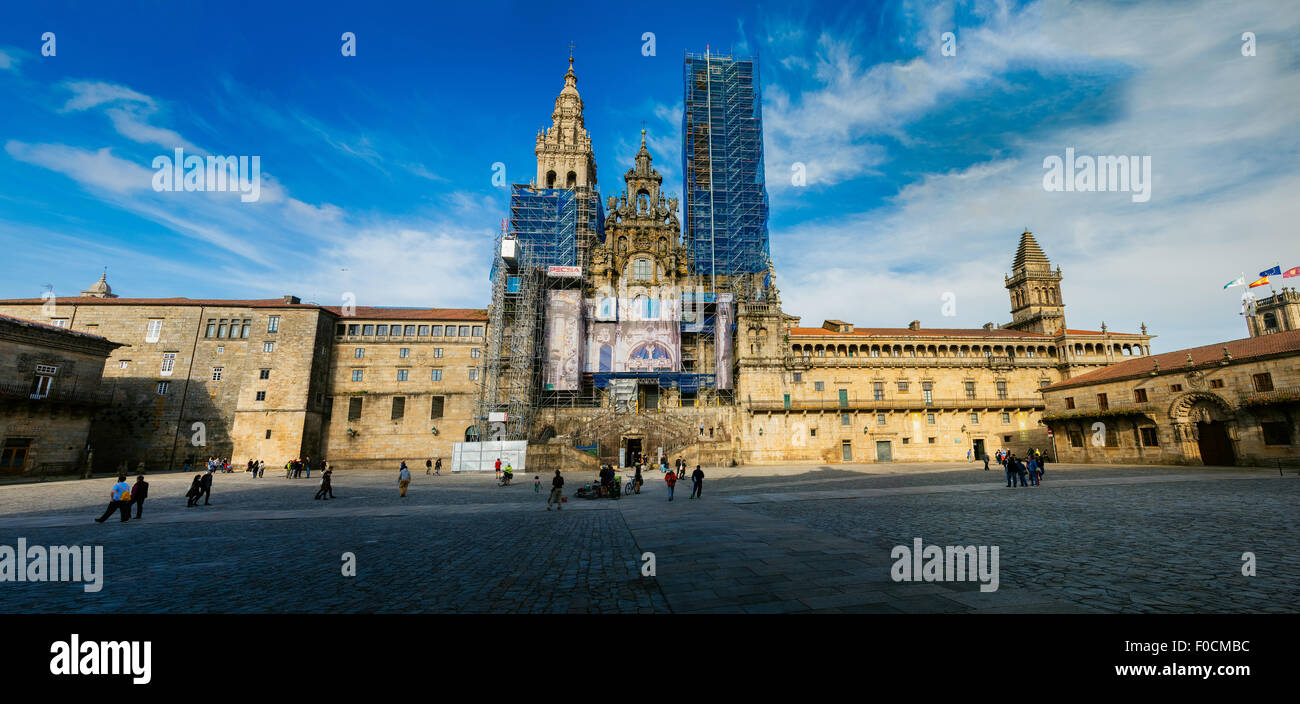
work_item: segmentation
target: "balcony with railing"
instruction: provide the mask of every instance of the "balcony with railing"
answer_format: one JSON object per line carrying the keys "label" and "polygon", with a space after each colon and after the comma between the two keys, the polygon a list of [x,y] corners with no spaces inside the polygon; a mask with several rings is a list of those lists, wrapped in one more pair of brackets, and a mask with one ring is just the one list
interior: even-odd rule
{"label": "balcony with railing", "polygon": [[864,356],[824,356],[792,354],[791,358],[794,362],[809,366],[868,367],[883,367],[887,368],[902,367],[960,367],[964,368],[1018,366],[1023,367],[1054,367],[1060,362],[1057,358],[1046,356],[1039,357],[996,355],[991,356],[973,355],[963,357],[949,356],[936,357],[928,356],[882,356],[878,357]]}
{"label": "balcony with railing", "polygon": [[1239,405],[1244,407],[1278,405],[1295,404],[1300,404],[1300,386],[1287,386],[1285,387],[1275,387],[1265,391],[1257,391],[1250,393],[1240,394],[1238,399]]}
{"label": "balcony with railing", "polygon": [[843,399],[832,396],[824,398],[792,398],[788,402],[784,399],[753,399],[747,404],[751,411],[888,411],[977,410],[1042,410],[1045,402],[1039,397],[1021,397],[933,398],[929,400],[918,394],[912,397],[898,397],[877,399],[873,397],[852,397]]}
{"label": "balcony with railing", "polygon": [[111,402],[113,391],[111,387],[99,387],[87,388],[74,385],[61,385],[57,377],[49,387],[37,388],[30,382],[8,382],[0,383],[0,403],[24,402],[50,404],[87,405],[105,405]]}

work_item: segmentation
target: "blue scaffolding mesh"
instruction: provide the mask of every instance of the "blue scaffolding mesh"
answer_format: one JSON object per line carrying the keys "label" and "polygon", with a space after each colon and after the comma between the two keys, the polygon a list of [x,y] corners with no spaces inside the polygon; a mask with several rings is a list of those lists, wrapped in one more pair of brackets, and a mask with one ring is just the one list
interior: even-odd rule
{"label": "blue scaffolding mesh", "polygon": [[768,204],[764,175],[761,116],[761,90],[756,60],[686,53],[684,74],[683,157],[686,238],[698,273],[705,276],[729,276],[765,270],[769,261]]}
{"label": "blue scaffolding mesh", "polygon": [[604,226],[604,212],[598,191],[590,190],[536,188],[525,184],[512,185],[509,231],[523,244],[530,246],[536,265],[541,267],[556,266],[587,266],[587,254],[593,241],[603,240]]}

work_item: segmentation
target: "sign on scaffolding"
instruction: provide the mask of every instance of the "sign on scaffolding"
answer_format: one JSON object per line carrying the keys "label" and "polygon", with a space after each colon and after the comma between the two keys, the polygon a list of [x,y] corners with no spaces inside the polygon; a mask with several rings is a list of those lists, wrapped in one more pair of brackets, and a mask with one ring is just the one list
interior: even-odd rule
{"label": "sign on scaffolding", "polygon": [[454,443],[451,470],[455,472],[472,471],[494,471],[496,459],[500,459],[502,468],[509,465],[515,473],[522,474],[526,467],[525,463],[527,446],[527,440],[509,441],[459,442]]}

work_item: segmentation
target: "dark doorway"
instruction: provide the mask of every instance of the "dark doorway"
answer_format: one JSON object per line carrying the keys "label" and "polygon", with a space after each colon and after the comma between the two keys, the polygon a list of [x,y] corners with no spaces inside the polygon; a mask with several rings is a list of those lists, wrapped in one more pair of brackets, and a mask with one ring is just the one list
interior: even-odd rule
{"label": "dark doorway", "polygon": [[626,461],[629,466],[637,463],[641,459],[642,447],[642,440],[639,438],[625,438],[626,456]]}
{"label": "dark doorway", "polygon": [[975,461],[982,461],[985,451],[984,439],[973,439],[973,452]]}
{"label": "dark doorway", "polygon": [[1220,420],[1208,423],[1201,422],[1197,423],[1199,449],[1204,464],[1208,466],[1231,466],[1235,464],[1235,457],[1225,423]]}
{"label": "dark doorway", "polygon": [[659,406],[659,387],[656,385],[646,385],[642,387],[642,410],[657,410]]}

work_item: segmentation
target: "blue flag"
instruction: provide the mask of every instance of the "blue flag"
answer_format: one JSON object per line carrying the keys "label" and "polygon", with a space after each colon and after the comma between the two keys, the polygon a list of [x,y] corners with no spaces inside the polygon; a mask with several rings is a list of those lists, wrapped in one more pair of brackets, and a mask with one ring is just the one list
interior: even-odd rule
{"label": "blue flag", "polygon": [[1267,270],[1260,272],[1260,276],[1263,277],[1273,275],[1281,275],[1281,271],[1280,266],[1276,266]]}

